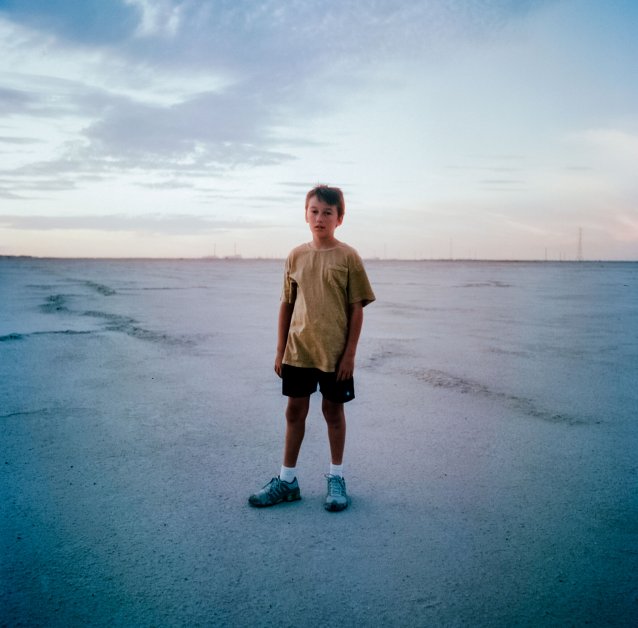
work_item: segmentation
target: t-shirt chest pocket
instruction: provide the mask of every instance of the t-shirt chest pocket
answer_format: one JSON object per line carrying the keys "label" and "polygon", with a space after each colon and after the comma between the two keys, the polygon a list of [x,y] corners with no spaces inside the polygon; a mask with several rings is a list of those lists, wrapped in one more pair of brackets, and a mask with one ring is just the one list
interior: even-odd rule
{"label": "t-shirt chest pocket", "polygon": [[346,291],[348,280],[348,271],[347,267],[332,266],[324,269],[323,276],[324,281],[330,285],[342,291]]}

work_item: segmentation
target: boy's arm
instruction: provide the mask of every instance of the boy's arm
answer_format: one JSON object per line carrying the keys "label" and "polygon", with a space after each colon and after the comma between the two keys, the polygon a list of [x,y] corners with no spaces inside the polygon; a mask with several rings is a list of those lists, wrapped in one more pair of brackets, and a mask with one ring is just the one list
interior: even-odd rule
{"label": "boy's arm", "polygon": [[348,333],[345,348],[337,366],[337,381],[352,378],[355,364],[355,357],[357,346],[361,331],[363,322],[363,302],[359,302],[349,305],[349,312]]}
{"label": "boy's arm", "polygon": [[274,369],[278,376],[281,377],[282,364],[288,336],[294,305],[286,302],[282,300],[280,307],[278,321],[278,338],[275,361]]}

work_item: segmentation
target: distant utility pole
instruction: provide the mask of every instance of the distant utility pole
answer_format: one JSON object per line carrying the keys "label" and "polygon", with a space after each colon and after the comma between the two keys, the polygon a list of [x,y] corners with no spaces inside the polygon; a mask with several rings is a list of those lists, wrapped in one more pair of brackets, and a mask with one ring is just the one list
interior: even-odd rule
{"label": "distant utility pole", "polygon": [[583,251],[582,232],[582,228],[579,228],[578,248],[577,251],[577,261],[582,263],[583,259]]}

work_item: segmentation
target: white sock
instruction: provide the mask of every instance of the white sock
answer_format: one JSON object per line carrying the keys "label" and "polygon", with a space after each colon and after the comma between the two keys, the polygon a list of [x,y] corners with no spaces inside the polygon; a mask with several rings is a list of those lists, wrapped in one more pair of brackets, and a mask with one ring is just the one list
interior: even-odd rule
{"label": "white sock", "polygon": [[330,475],[336,476],[343,477],[343,464],[337,465],[331,463],[330,466]]}
{"label": "white sock", "polygon": [[282,465],[279,476],[281,480],[290,483],[295,479],[296,475],[296,467],[291,467],[293,468],[287,467]]}

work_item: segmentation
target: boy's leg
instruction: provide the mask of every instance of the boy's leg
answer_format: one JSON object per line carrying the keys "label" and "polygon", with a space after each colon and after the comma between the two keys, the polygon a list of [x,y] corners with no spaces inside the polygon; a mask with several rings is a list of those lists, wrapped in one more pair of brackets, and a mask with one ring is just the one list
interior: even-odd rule
{"label": "boy's leg", "polygon": [[287,467],[296,467],[297,460],[301,446],[305,433],[305,423],[309,408],[310,397],[288,397],[288,402],[285,414],[286,420],[286,427],[284,447],[283,465]]}
{"label": "boy's leg", "polygon": [[346,423],[343,403],[336,403],[329,400],[324,397],[322,403],[322,411],[327,424],[328,436],[330,446],[331,460],[334,465],[341,465],[343,461],[346,433]]}
{"label": "boy's leg", "polygon": [[[337,403],[324,398],[322,404],[323,413],[327,424],[331,455],[331,472],[327,475],[328,487],[324,507],[329,511],[341,511],[348,506],[348,498],[345,483],[342,472],[342,468],[346,431],[346,423],[343,403]],[[335,469],[339,469],[338,473],[332,470]]]}
{"label": "boy's leg", "polygon": [[[305,431],[305,422],[309,407],[309,397],[303,397],[297,398],[289,397],[285,415],[286,419],[286,427],[284,449],[284,467],[288,467],[287,471],[293,473]],[[301,498],[299,487],[296,477],[284,478],[280,477],[275,477],[259,491],[249,497],[249,502],[252,506],[261,507],[272,506],[282,502],[296,501]]]}

